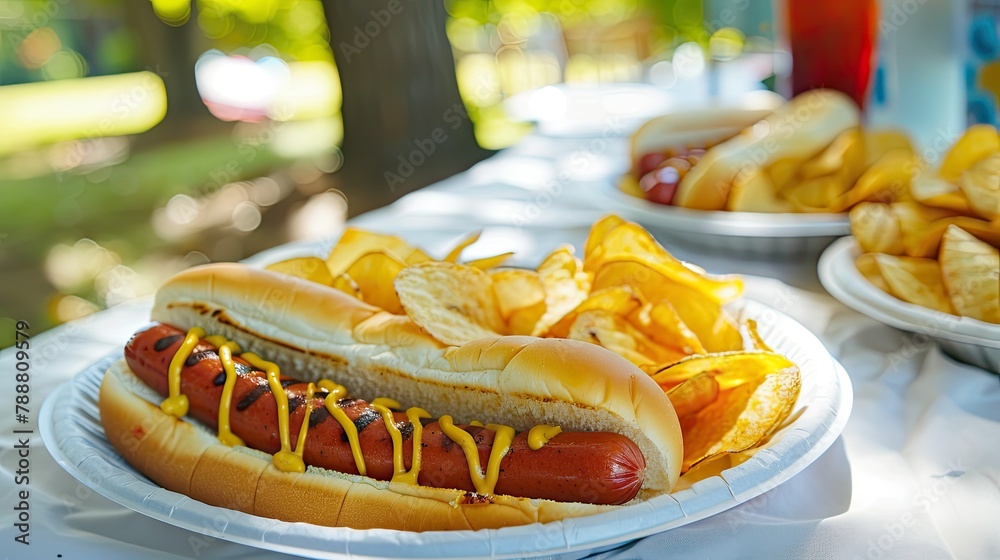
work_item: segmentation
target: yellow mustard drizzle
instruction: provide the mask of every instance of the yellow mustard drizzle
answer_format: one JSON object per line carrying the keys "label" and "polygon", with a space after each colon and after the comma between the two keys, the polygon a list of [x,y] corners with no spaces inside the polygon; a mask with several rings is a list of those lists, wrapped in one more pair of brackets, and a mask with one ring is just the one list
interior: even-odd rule
{"label": "yellow mustard drizzle", "polygon": [[218,347],[218,353],[224,369],[226,376],[218,411],[218,439],[224,444],[231,447],[244,445],[243,440],[231,431],[230,422],[230,414],[232,397],[237,375],[232,357],[232,353],[241,353],[235,342],[223,341],[221,345],[207,339],[206,340]]}
{"label": "yellow mustard drizzle", "polygon": [[530,429],[527,438],[530,450],[538,450],[544,446],[553,437],[562,432],[561,427],[557,426],[543,425],[536,425]]}
{"label": "yellow mustard drizzle", "polygon": [[342,408],[336,405],[337,400],[334,396],[334,392],[331,391],[324,401],[325,408],[329,411],[332,417],[339,422],[347,436],[359,475],[366,475],[366,465],[360,447],[357,428],[354,424],[348,417]]}
{"label": "yellow mustard drizzle", "polygon": [[335,401],[349,396],[347,389],[343,386],[328,379],[321,379],[316,384],[319,388],[328,392],[329,394],[325,399],[333,399]]}
{"label": "yellow mustard drizzle", "polygon": [[289,418],[289,410],[287,394],[281,384],[279,376],[279,369],[276,364],[264,360],[252,353],[244,353],[241,357],[253,366],[266,372],[267,380],[276,403],[278,415],[278,428],[281,448],[273,457],[273,464],[280,470],[286,472],[305,472],[305,466],[301,458],[292,451],[290,447]]}
{"label": "yellow mustard drizzle", "polygon": [[480,422],[476,420],[474,420],[469,423],[470,426],[481,427],[485,427],[485,425]]}
{"label": "yellow mustard drizzle", "polygon": [[399,402],[394,399],[389,398],[385,397],[380,397],[373,399],[370,403],[373,407],[376,405],[382,406],[391,409],[399,409],[403,406]]}
{"label": "yellow mustard drizzle", "polygon": [[455,426],[451,415],[444,415],[438,421],[443,433],[462,448],[465,454],[469,465],[471,478],[477,492],[481,494],[493,494],[498,479],[500,463],[502,458],[509,449],[515,434],[515,430],[509,426],[498,425],[494,439],[492,448],[485,473],[483,471],[480,463],[478,449],[474,438],[467,432]]}
{"label": "yellow mustard drizzle", "polygon": [[160,407],[163,412],[178,417],[182,417],[186,415],[189,409],[189,402],[187,396],[181,393],[180,388],[182,367],[194,348],[205,334],[203,329],[195,327],[188,331],[182,344],[171,360],[168,371],[168,378],[169,396],[161,403]]}
{"label": "yellow mustard drizzle", "polygon": [[315,386],[312,382],[307,385],[306,400],[306,408],[300,428],[295,449],[294,454],[301,458],[303,457],[306,437],[312,411],[312,402],[315,391]]}
{"label": "yellow mustard drizzle", "polygon": [[406,412],[407,417],[413,428],[412,437],[413,445],[411,461],[411,469],[406,471],[402,448],[402,434],[396,425],[391,411],[386,407],[373,401],[370,405],[380,413],[392,441],[394,474],[391,481],[417,485],[421,461],[421,451],[422,429],[421,418],[430,418],[430,413],[418,407],[411,407]]}

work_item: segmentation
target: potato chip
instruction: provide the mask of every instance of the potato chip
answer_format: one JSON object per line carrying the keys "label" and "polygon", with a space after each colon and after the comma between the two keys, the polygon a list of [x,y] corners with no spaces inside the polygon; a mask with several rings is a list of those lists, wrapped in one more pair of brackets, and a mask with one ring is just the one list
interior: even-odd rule
{"label": "potato chip", "polygon": [[582,262],[573,255],[573,247],[565,246],[554,251],[543,260],[537,270],[542,280],[545,290],[546,311],[535,327],[536,334],[544,332],[588,297],[591,288],[589,275],[582,271]]}
{"label": "potato chip", "polygon": [[332,282],[332,287],[333,287],[354,297],[364,302],[364,297],[358,285],[348,274],[344,273],[337,276]]}
{"label": "potato chip", "polygon": [[492,287],[492,280],[488,274],[474,267],[444,262],[427,262],[405,268],[396,278],[395,288],[404,309],[414,322],[438,340],[448,345],[460,345],[480,339],[499,337],[503,324]]}
{"label": "potato chip", "polygon": [[643,302],[637,294],[630,286],[625,285],[602,289],[592,292],[587,298],[548,329],[542,336],[547,337],[566,338],[573,323],[578,315],[586,311],[597,309],[604,310],[623,317],[641,306]]}
{"label": "potato chip", "polygon": [[713,403],[687,418],[682,423],[684,450],[683,473],[703,460],[725,453],[737,453],[753,447],[770,436],[790,413],[798,397],[801,386],[801,376],[797,366],[792,366],[772,371],[757,379],[723,391]]}
{"label": "potato chip", "polygon": [[317,257],[303,257],[290,259],[276,263],[267,266],[265,269],[286,274],[328,286],[332,286],[334,281],[333,277],[329,271],[324,260]]}
{"label": "potato chip", "polygon": [[859,272],[871,283],[881,290],[887,293],[891,293],[888,285],[882,276],[875,258],[876,253],[864,253],[855,261],[855,265]]}
{"label": "potato chip", "polygon": [[994,220],[1000,218],[1000,151],[979,161],[962,174],[959,184],[960,189],[966,197],[971,208],[980,216],[988,220]]}
{"label": "potato chip", "polygon": [[478,241],[482,234],[482,229],[468,236],[457,244],[448,254],[444,259],[445,262],[450,262],[454,263],[457,262],[463,251],[468,247]]}
{"label": "potato chip", "polygon": [[780,192],[798,178],[799,168],[804,161],[800,158],[792,158],[788,157],[777,160],[765,168],[765,171],[770,178],[775,188]]}
{"label": "potato chip", "polygon": [[362,256],[349,266],[346,273],[355,284],[366,302],[381,308],[390,313],[397,314],[404,314],[403,309],[393,286],[393,282],[396,277],[406,266],[402,261],[384,252],[372,252]]}
{"label": "potato chip", "polygon": [[827,209],[832,212],[843,212],[863,201],[880,201],[885,202],[896,200],[900,194],[907,192],[911,182],[920,165],[915,155],[902,150],[896,150],[888,153],[864,172],[851,189],[831,202]]}
{"label": "potato chip", "polygon": [[629,322],[656,342],[666,347],[675,349],[685,355],[706,353],[705,349],[693,331],[685,324],[669,301],[663,300],[656,303],[648,302],[628,315]]}
{"label": "potato chip", "polygon": [[463,264],[484,270],[488,270],[502,266],[505,262],[511,258],[514,254],[513,252],[508,252],[500,254],[468,261]]}
{"label": "potato chip", "polygon": [[782,213],[795,211],[793,205],[777,196],[777,187],[765,171],[758,169],[752,172],[739,174],[733,182],[726,203],[726,210],[740,212]]}
{"label": "potato chip", "polygon": [[371,232],[357,228],[351,227],[346,229],[338,242],[327,257],[326,262],[331,275],[336,276],[347,271],[348,267],[364,255],[373,252],[383,252],[408,265],[431,260],[423,251],[410,245],[399,237]]}
{"label": "potato chip", "polygon": [[592,309],[578,315],[570,328],[567,338],[584,341],[602,346],[618,354],[638,366],[649,366],[657,364],[672,363],[680,359],[683,355],[671,349],[663,347],[650,339],[620,316],[601,309]]}
{"label": "potato chip", "polygon": [[836,137],[833,142],[815,157],[805,162],[799,170],[800,178],[806,180],[837,174],[847,183],[853,183],[864,171],[867,166],[866,161],[865,138],[860,129],[856,127],[846,130]]}
{"label": "potato chip", "polygon": [[934,259],[907,257],[899,257],[881,254],[875,254],[875,260],[881,274],[889,288],[889,293],[901,300],[947,313],[954,313],[943,285],[940,266]]}
{"label": "potato chip", "polygon": [[1000,323],[1000,250],[983,242],[956,226],[950,225],[943,237],[939,257],[944,286],[951,302],[960,315],[992,323]]}
{"label": "potato chip", "polygon": [[861,203],[851,209],[849,216],[852,233],[863,251],[896,255],[904,254],[904,245],[902,233],[898,218],[892,211],[888,204],[876,203]]}
{"label": "potato chip", "polygon": [[721,390],[727,390],[742,384],[756,380],[772,372],[794,367],[794,363],[784,356],[770,352],[758,352],[737,351],[731,352],[690,356],[657,371],[651,378],[667,390],[702,373],[708,373],[714,376]]}
{"label": "potato chip", "polygon": [[891,151],[900,150],[912,154],[916,153],[915,152],[909,138],[905,132],[894,130],[866,130],[864,133],[864,139],[866,156],[864,165],[868,168]]}
{"label": "potato chip", "polygon": [[535,325],[545,312],[545,291],[540,275],[534,271],[519,269],[503,269],[489,272],[492,283],[492,287],[501,317],[508,324],[503,334],[528,335],[532,334]]}
{"label": "potato chip", "polygon": [[917,253],[922,238],[932,223],[942,219],[954,216],[954,212],[946,209],[929,207],[913,201],[897,202],[890,205],[890,210],[897,219],[902,237],[905,254],[911,256],[931,256]]}
{"label": "potato chip", "polygon": [[952,225],[957,226],[977,238],[995,247],[1000,246],[1000,221],[990,222],[965,216],[954,216],[937,220],[927,225],[913,243],[908,253],[912,256],[919,257],[932,258],[938,253],[941,240],[947,228]]}
{"label": "potato chip", "polygon": [[600,245],[608,232],[619,225],[626,222],[619,217],[612,214],[603,217],[592,225],[584,246],[584,259],[588,258]]}
{"label": "potato chip", "polygon": [[606,263],[595,275],[593,285],[594,290],[623,285],[629,285],[638,291],[647,301],[654,302],[668,301],[679,318],[695,335],[704,349],[710,352],[742,349],[742,338],[735,322],[722,308],[720,303],[701,291],[673,281],[641,262],[628,261]]}
{"label": "potato chip", "polygon": [[678,417],[684,417],[702,410],[716,400],[719,394],[719,385],[713,376],[707,373],[702,373],[678,385],[666,393],[671,402]]}
{"label": "potato chip", "polygon": [[946,181],[953,183],[957,182],[963,173],[981,160],[993,154],[1000,153],[1000,138],[996,128],[990,125],[981,124],[969,127],[964,134],[953,146],[944,158],[940,168],[939,175]]}
{"label": "potato chip", "polygon": [[747,319],[741,322],[744,339],[744,350],[749,351],[757,351],[774,352],[763,339],[759,332],[757,321],[753,319]]}
{"label": "potato chip", "polygon": [[669,254],[651,235],[638,225],[630,222],[624,222],[608,230],[598,245],[584,262],[584,271],[595,273],[606,264],[612,262],[640,262],[669,279],[703,292],[722,304],[740,297],[743,290],[742,278],[733,275],[717,276],[709,275],[697,267],[680,261]]}
{"label": "potato chip", "polygon": [[845,179],[839,174],[834,174],[801,180],[787,187],[781,195],[793,209],[789,211],[816,212],[828,212],[828,207],[854,185],[854,181]]}
{"label": "potato chip", "polygon": [[939,177],[924,174],[915,177],[910,186],[910,192],[914,200],[931,207],[947,209],[966,215],[972,215],[973,211],[967,198],[955,183],[949,182]]}

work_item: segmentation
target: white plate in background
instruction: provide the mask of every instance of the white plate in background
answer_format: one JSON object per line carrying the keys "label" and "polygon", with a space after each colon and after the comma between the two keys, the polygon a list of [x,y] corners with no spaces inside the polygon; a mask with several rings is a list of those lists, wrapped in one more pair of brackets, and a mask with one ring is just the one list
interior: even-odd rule
{"label": "white plate in background", "polygon": [[818,270],[821,283],[831,295],[845,305],[874,319],[899,329],[928,336],[936,340],[945,352],[960,361],[974,365],[995,373],[1000,373],[1000,326],[970,318],[944,313],[906,302],[886,293],[869,282],[856,268],[855,261],[862,252],[853,237],[844,237],[831,245],[822,255]]}

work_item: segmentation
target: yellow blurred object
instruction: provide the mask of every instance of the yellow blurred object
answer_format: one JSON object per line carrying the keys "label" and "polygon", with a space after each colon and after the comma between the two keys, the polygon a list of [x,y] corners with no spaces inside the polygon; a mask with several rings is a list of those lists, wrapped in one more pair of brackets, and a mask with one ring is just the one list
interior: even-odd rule
{"label": "yellow blurred object", "polygon": [[875,261],[882,276],[892,295],[904,301],[946,313],[954,313],[942,281],[941,269],[937,261],[932,259],[875,254]]}
{"label": "yellow blurred object", "polygon": [[992,323],[1000,324],[1000,250],[977,239],[957,226],[950,225],[944,235],[941,244],[939,259],[944,284],[953,306],[961,315]]}
{"label": "yellow blurred object", "polygon": [[1000,218],[1000,151],[983,159],[974,164],[962,174],[958,186],[968,201],[970,207],[984,219],[993,220]]}
{"label": "yellow blurred object", "polygon": [[191,14],[191,0],[151,0],[153,9],[157,16],[165,23],[172,26],[181,26],[187,22]]}
{"label": "yellow blurred object", "polygon": [[914,178],[910,188],[910,193],[915,200],[925,205],[934,207],[948,209],[967,215],[973,213],[968,200],[957,185],[942,178],[924,174]]}
{"label": "yellow blurred object", "polygon": [[877,253],[864,253],[858,257],[855,263],[858,270],[868,281],[884,292],[890,293],[890,288],[882,276],[877,262],[875,257]]}
{"label": "yellow blurred object", "polygon": [[914,155],[903,150],[895,150],[888,153],[865,171],[852,188],[829,204],[828,210],[834,212],[844,212],[862,201],[888,201],[895,200],[899,194],[907,191],[914,176],[919,167],[919,162]]}
{"label": "yellow blurred object", "polygon": [[739,174],[733,182],[726,205],[726,210],[740,212],[780,213],[794,211],[794,207],[788,202],[779,198],[776,193],[777,188],[767,173],[760,169],[755,169],[753,172]]}
{"label": "yellow blurred object", "polygon": [[2,86],[0,90],[0,121],[2,128],[0,135],[0,155],[49,143],[86,138],[118,136],[143,132],[158,124],[166,114],[167,102],[163,80],[156,73],[143,72]]}
{"label": "yellow blurred object", "polygon": [[835,138],[833,142],[818,155],[802,165],[799,170],[800,177],[805,180],[836,174],[844,178],[847,182],[852,183],[866,170],[866,156],[865,137],[859,128],[853,128],[843,132]]}
{"label": "yellow blurred object", "polygon": [[894,130],[867,130],[864,132],[865,154],[865,166],[869,167],[873,165],[891,151],[901,150],[908,153],[916,155],[909,137],[905,132]]}
{"label": "yellow blurred object", "polygon": [[902,255],[904,251],[904,241],[898,217],[892,211],[890,205],[881,203],[869,202],[859,204],[852,208],[849,214],[852,233],[863,251],[896,255]]}
{"label": "yellow blurred object", "polygon": [[949,210],[925,206],[913,201],[897,202],[890,205],[889,209],[896,218],[902,238],[904,254],[914,257],[932,257],[936,250],[929,254],[921,248],[925,243],[924,238],[932,224],[940,220],[952,217],[955,213]]}
{"label": "yellow blurred object", "polygon": [[962,137],[957,141],[945,156],[938,174],[941,178],[950,183],[956,183],[963,173],[981,160],[993,154],[1000,153],[1000,137],[996,128],[990,125],[981,124],[969,127]]}

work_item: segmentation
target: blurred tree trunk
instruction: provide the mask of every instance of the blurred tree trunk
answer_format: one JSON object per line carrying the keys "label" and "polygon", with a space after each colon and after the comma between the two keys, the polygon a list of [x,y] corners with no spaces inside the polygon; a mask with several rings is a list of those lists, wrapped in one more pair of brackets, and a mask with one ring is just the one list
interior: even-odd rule
{"label": "blurred tree trunk", "polygon": [[192,12],[188,21],[183,25],[176,27],[164,23],[154,12],[150,2],[125,1],[124,6],[126,22],[138,39],[139,47],[139,58],[143,69],[156,73],[163,79],[167,97],[167,113],[162,123],[151,130],[135,138],[136,144],[141,146],[205,135],[228,134],[232,129],[232,124],[221,121],[211,114],[200,97],[195,80],[195,64],[202,53],[208,50],[209,46],[197,23],[197,2],[192,2]]}
{"label": "blurred tree trunk", "polygon": [[379,0],[373,3],[343,0],[322,0],[332,36],[331,41],[343,88],[344,166],[333,177],[348,197],[350,214],[354,215],[387,204],[405,194],[464,170],[491,154],[476,143],[472,126],[459,95],[452,50],[445,32],[446,13],[443,0]]}

